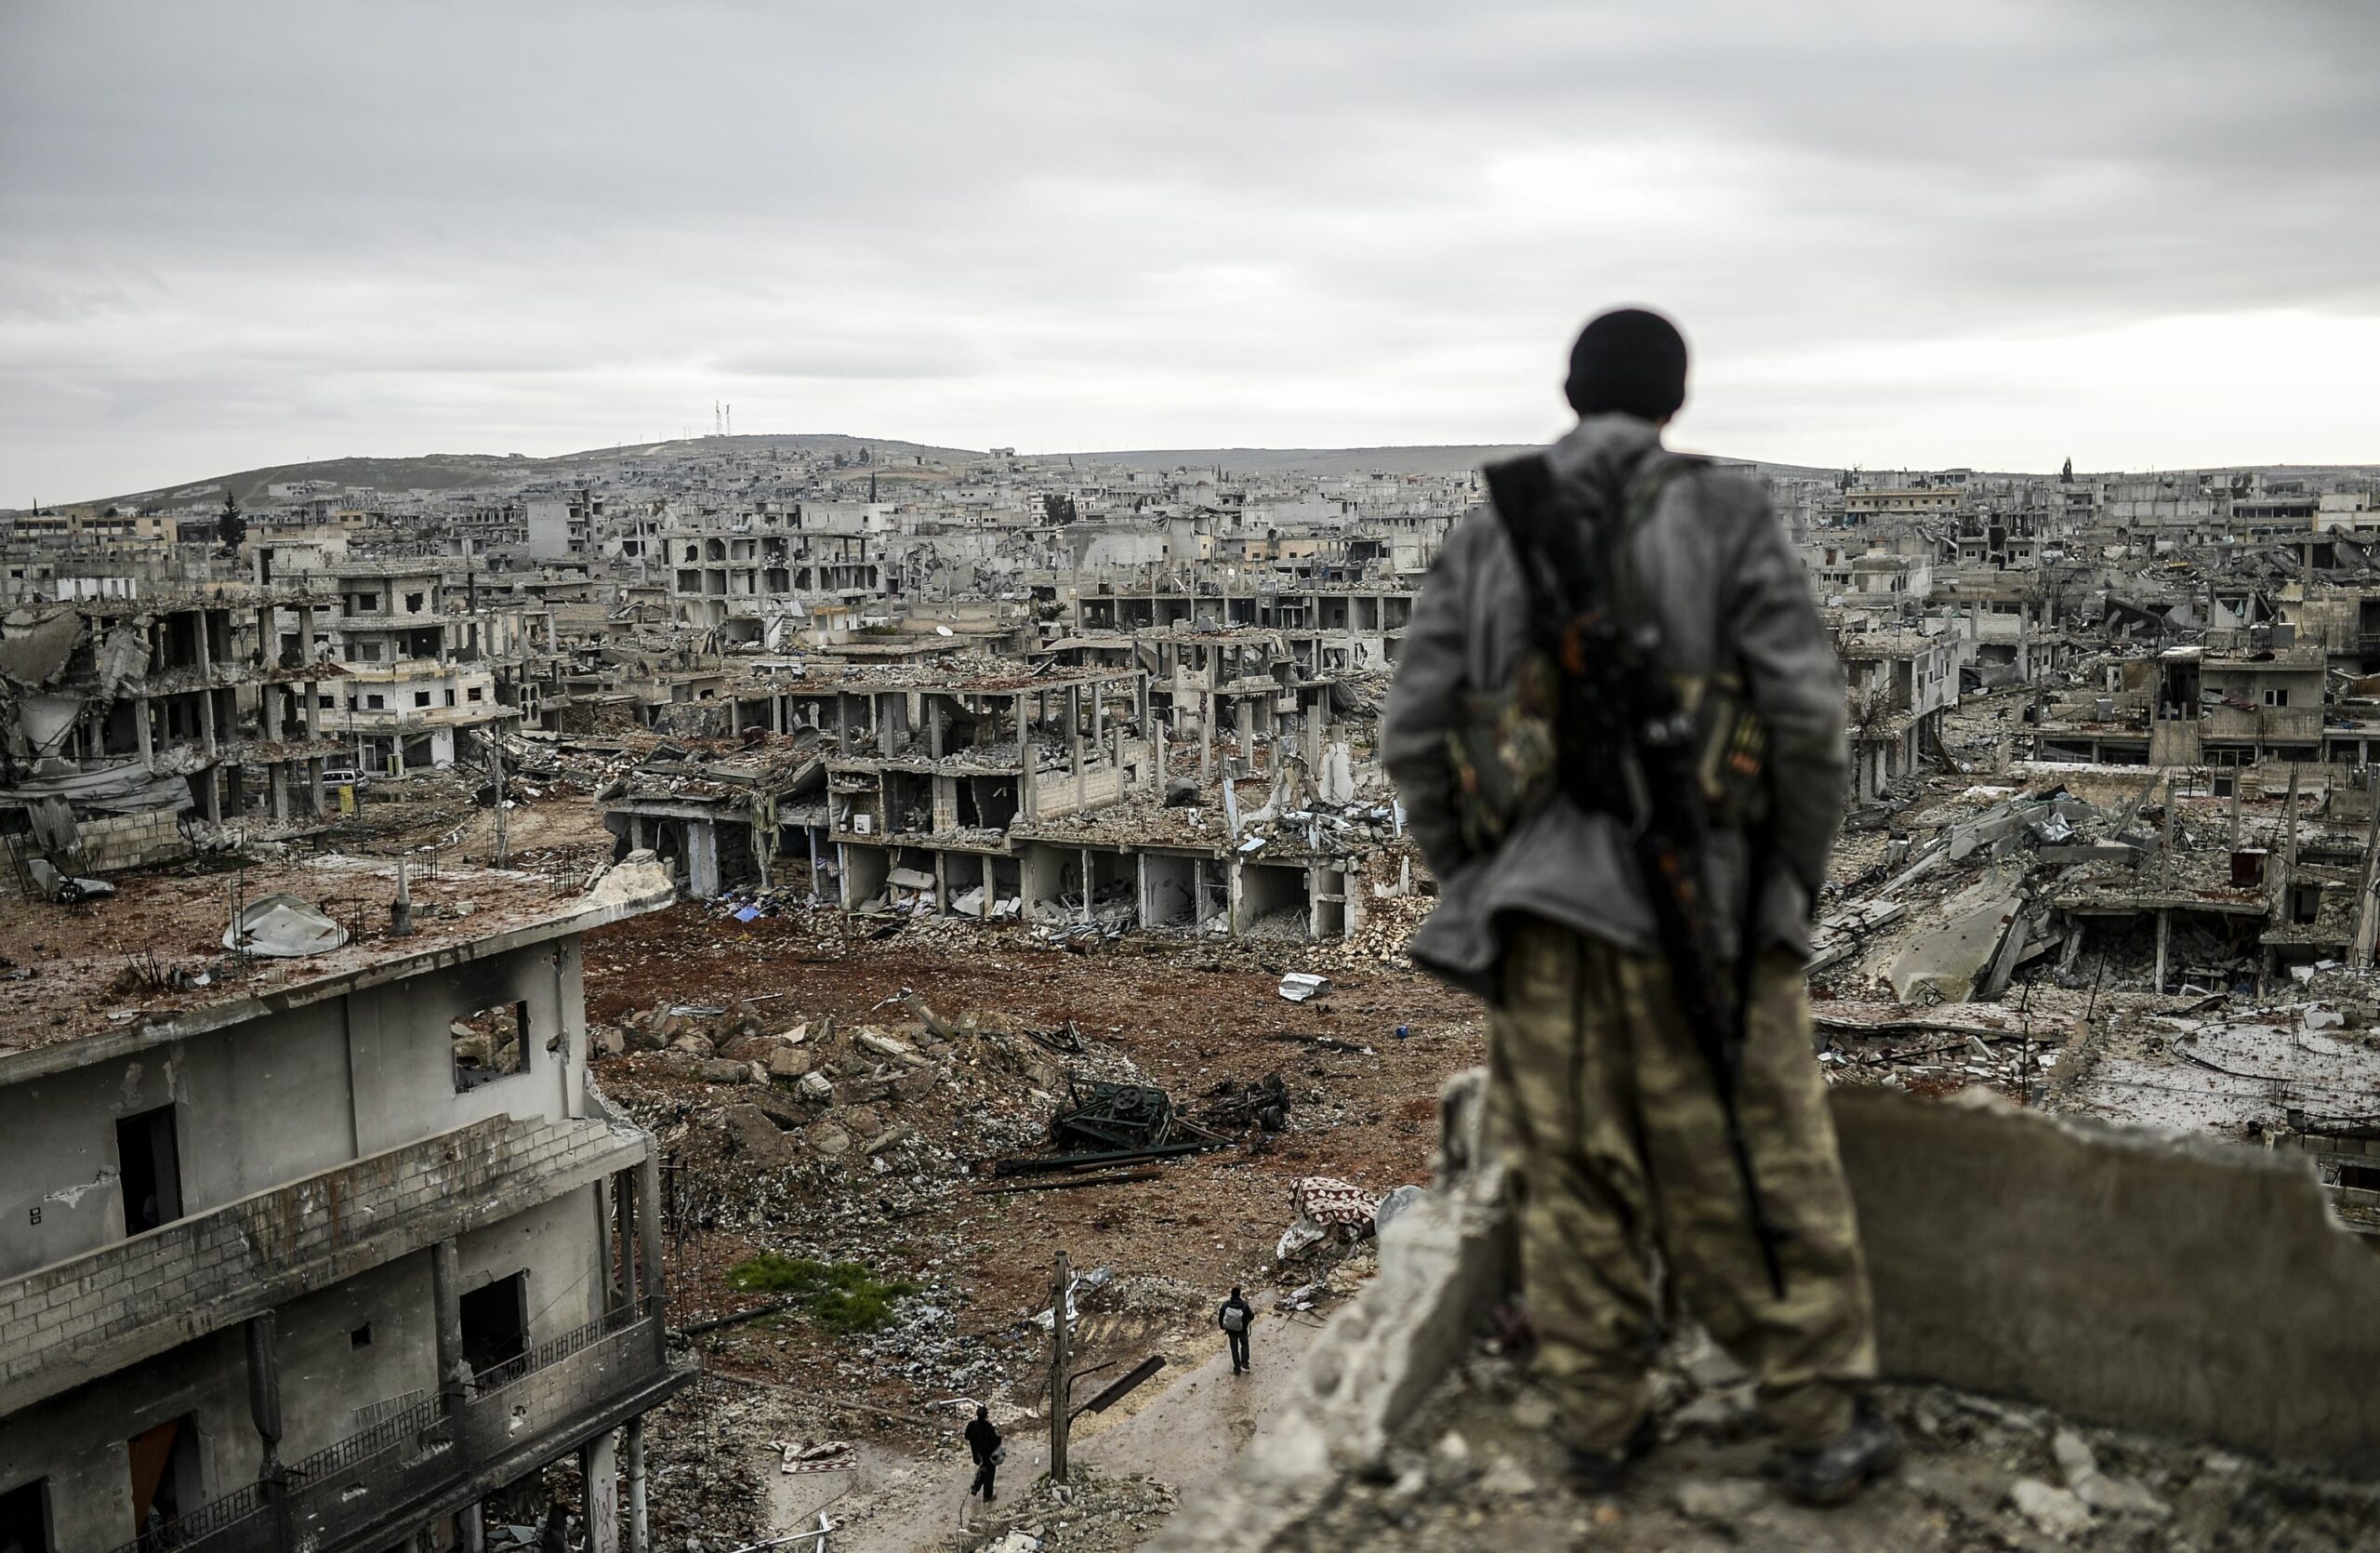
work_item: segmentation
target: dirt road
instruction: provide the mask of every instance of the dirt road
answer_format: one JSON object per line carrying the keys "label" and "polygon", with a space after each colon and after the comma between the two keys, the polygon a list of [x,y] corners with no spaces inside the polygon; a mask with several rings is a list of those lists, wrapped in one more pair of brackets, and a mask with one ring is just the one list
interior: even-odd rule
{"label": "dirt road", "polygon": [[[1221,1340],[1206,1345],[1205,1357],[1134,1407],[1080,1419],[1069,1442],[1071,1461],[1106,1476],[1145,1475],[1171,1484],[1186,1499],[1218,1482],[1238,1452],[1262,1437],[1287,1397],[1294,1368],[1319,1328],[1311,1319],[1285,1319],[1267,1312],[1251,1334],[1251,1371],[1235,1378]],[[785,1476],[769,1460],[772,1535],[815,1525],[822,1507],[845,1527],[833,1540],[838,1553],[903,1553],[945,1546],[982,1510],[965,1493],[972,1471],[962,1452],[933,1460],[863,1445],[853,1473]],[[1047,1426],[1027,1418],[1007,1430],[1008,1459],[1000,1473],[1004,1500],[1019,1495],[1047,1470]]]}

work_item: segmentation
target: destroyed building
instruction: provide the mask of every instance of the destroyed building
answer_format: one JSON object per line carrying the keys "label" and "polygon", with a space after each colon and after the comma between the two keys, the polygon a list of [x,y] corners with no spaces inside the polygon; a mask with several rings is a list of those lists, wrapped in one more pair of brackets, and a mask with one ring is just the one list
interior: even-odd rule
{"label": "destroyed building", "polygon": [[667,879],[644,859],[614,869],[585,897],[556,902],[539,882],[469,871],[399,886],[393,868],[295,867],[266,875],[227,928],[212,889],[147,879],[63,922],[44,903],[0,903],[10,944],[45,940],[38,977],[11,983],[0,1051],[0,1501],[12,1533],[41,1528],[32,1553],[152,1547],[377,1549],[434,1534],[437,1546],[481,1546],[481,1502],[565,1455],[583,1467],[590,1520],[641,1527],[644,1414],[691,1378],[667,1349],[656,1161],[650,1136],[615,1116],[588,1082],[578,942],[588,929],[667,902]]}

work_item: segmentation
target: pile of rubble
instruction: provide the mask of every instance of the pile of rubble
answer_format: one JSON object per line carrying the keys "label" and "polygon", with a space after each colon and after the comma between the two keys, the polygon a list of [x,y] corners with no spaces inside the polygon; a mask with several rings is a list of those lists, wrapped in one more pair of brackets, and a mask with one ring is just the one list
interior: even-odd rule
{"label": "pile of rubble", "polygon": [[971,1553],[1130,1553],[1153,1535],[1179,1504],[1174,1489],[1158,1480],[1140,1476],[1110,1478],[1076,1466],[1065,1484],[1038,1480],[1012,1503],[1003,1503],[996,1515],[982,1516],[945,1546]]}
{"label": "pile of rubble", "polygon": [[2380,1489],[2256,1462],[2222,1450],[2074,1424],[2048,1411],[1933,1387],[1884,1387],[1877,1400],[1908,1442],[1902,1467],[1845,1508],[1814,1511],[1785,1501],[1763,1472],[1772,1450],[1755,1424],[1750,1378],[1703,1339],[1673,1345],[1657,1375],[1660,1443],[1617,1494],[1589,1499],[1571,1489],[1553,1430],[1554,1406],[1514,1355],[1478,1355],[1460,1366],[1400,1434],[1378,1481],[1348,1481],[1337,1502],[1284,1545],[1289,1553],[1336,1553],[1350,1546],[1400,1553],[1457,1547],[1590,1546],[1618,1553],[1725,1546],[1855,1549],[1862,1553],[1962,1553],[1974,1548],[2291,1549],[2294,1553],[2342,1553],[2369,1546],[2370,1529],[2380,1522]]}

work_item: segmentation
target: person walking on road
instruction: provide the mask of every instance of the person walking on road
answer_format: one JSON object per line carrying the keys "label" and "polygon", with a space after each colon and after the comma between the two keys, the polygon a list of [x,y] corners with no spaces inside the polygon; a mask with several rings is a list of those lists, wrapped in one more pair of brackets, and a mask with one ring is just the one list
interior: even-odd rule
{"label": "person walking on road", "polygon": [[1877,1367],[1869,1278],[1812,1041],[1804,970],[1810,920],[1842,816],[1848,763],[1844,682],[1792,546],[1759,486],[1662,446],[1662,430],[1686,398],[1686,344],[1668,319],[1633,308],[1597,316],[1576,340],[1565,390],[1579,425],[1545,450],[1485,471],[1494,501],[1452,530],[1411,614],[1381,735],[1382,753],[1441,896],[1409,947],[1418,964],[1489,1002],[1490,1109],[1512,1154],[1526,1305],[1580,1487],[1604,1493],[1653,1439],[1647,1364],[1663,1336],[1651,1268],[1656,1251],[1681,1305],[1754,1373],[1788,1491],[1808,1503],[1842,1503],[1894,1463],[1898,1438],[1867,1402]]}
{"label": "person walking on road", "polygon": [[1218,1311],[1218,1323],[1228,1336],[1234,1375],[1244,1374],[1250,1367],[1249,1334],[1252,1324],[1254,1311],[1238,1286],[1235,1286]]}
{"label": "person walking on road", "polygon": [[979,1406],[976,1417],[965,1427],[965,1438],[977,1470],[969,1492],[970,1498],[980,1493],[986,1503],[996,1500],[996,1478],[998,1467],[1006,1457],[1001,1434],[989,1420],[987,1407]]}

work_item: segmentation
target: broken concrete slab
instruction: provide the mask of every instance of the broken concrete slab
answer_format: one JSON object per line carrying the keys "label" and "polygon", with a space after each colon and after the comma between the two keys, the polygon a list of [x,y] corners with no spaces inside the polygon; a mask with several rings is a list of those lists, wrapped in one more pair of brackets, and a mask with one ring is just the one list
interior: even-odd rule
{"label": "broken concrete slab", "polygon": [[2307,1161],[2188,1136],[2110,1127],[1977,1101],[1929,1104],[1880,1089],[1844,1088],[1831,1095],[1874,1283],[1881,1360],[1886,1374],[2043,1401],[2081,1418],[2208,1440],[2281,1458],[2358,1470],[2380,1459],[2380,1394],[2360,1382],[2380,1345],[2380,1258],[2335,1221]]}

